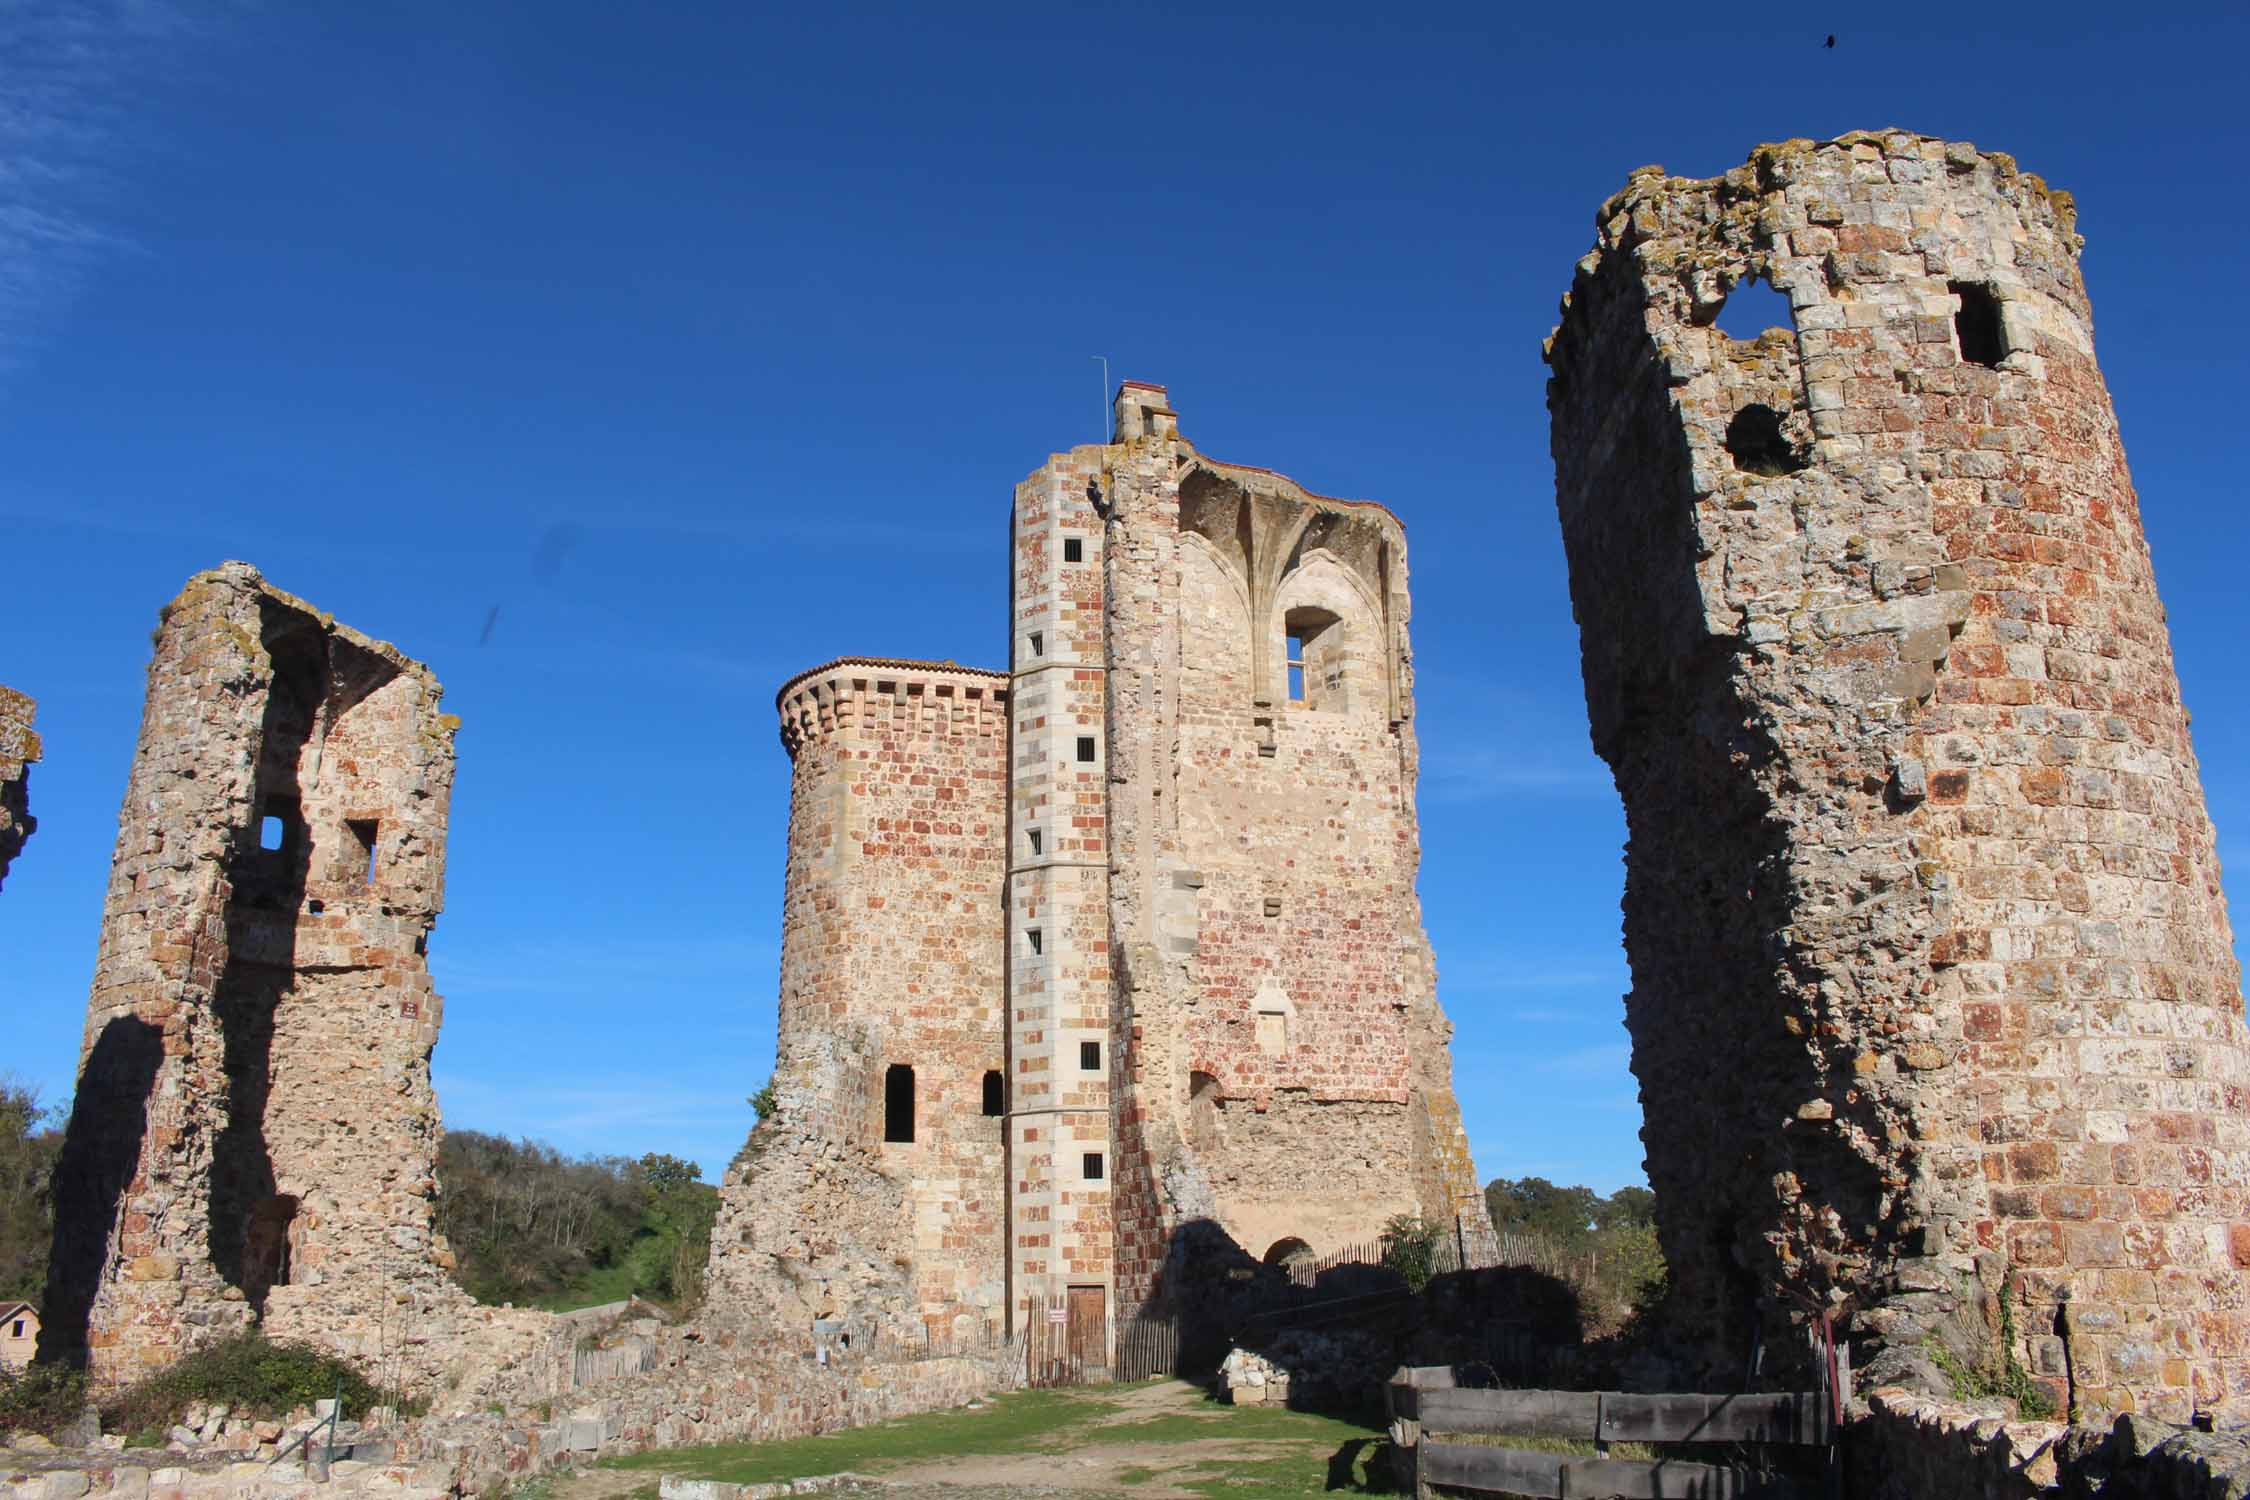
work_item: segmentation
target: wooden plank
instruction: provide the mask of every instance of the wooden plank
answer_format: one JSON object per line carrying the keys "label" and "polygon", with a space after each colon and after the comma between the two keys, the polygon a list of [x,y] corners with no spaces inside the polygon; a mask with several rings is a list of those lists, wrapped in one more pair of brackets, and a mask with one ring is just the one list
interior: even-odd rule
{"label": "wooden plank", "polygon": [[1472,1445],[1423,1442],[1419,1449],[1419,1477],[1423,1483],[1532,1497],[1536,1500],[1564,1500],[1563,1467],[1572,1460],[1563,1455]]}
{"label": "wooden plank", "polygon": [[1603,1393],[1599,1437],[1602,1441],[1818,1443],[1826,1440],[1820,1417],[1820,1399],[1816,1393],[1768,1393],[1736,1395]]}
{"label": "wooden plank", "polygon": [[1561,1477],[1566,1497],[1615,1497],[1619,1500],[1742,1500],[1759,1481],[1749,1470],[1670,1460],[1647,1461],[1598,1459],[1566,1459]]}
{"label": "wooden plank", "polygon": [[1425,1431],[1595,1439],[1601,1402],[1608,1398],[1593,1392],[1506,1390],[1427,1390],[1419,1392],[1419,1418]]}
{"label": "wooden plank", "polygon": [[1419,1419],[1419,1393],[1414,1387],[1400,1383],[1393,1383],[1387,1387],[1390,1406],[1390,1413],[1394,1418],[1410,1420]]}

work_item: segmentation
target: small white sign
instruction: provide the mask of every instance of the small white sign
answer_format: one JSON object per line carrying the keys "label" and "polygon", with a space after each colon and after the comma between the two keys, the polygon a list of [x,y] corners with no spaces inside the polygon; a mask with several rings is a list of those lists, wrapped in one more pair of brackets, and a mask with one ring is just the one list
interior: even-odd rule
{"label": "small white sign", "polygon": [[1049,1323],[1062,1324],[1068,1321],[1067,1308],[1050,1308],[1047,1315]]}

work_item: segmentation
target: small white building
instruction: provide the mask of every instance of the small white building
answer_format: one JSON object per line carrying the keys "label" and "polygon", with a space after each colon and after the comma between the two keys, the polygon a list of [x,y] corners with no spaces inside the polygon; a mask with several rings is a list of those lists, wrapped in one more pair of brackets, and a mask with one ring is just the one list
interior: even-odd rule
{"label": "small white building", "polygon": [[20,1367],[30,1364],[35,1351],[39,1326],[37,1309],[31,1304],[23,1301],[0,1301],[0,1365]]}

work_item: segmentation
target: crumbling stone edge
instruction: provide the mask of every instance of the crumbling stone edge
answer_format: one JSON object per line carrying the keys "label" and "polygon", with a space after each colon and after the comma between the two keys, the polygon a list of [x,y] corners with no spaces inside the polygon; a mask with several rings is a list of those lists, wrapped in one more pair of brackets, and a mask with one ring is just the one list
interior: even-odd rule
{"label": "crumbling stone edge", "polygon": [[2172,1497],[2237,1496],[2250,1491],[2250,1430],[2210,1432],[2179,1428],[2144,1415],[2124,1414],[2110,1428],[2018,1419],[2003,1404],[1971,1405],[1939,1400],[1898,1385],[1872,1390],[1845,1430],[1846,1463],[1855,1483],[1853,1492],[1874,1500],[1914,1500],[1937,1495],[1975,1497],[1979,1500],[2049,1500],[2098,1494],[2106,1500],[2168,1500]]}

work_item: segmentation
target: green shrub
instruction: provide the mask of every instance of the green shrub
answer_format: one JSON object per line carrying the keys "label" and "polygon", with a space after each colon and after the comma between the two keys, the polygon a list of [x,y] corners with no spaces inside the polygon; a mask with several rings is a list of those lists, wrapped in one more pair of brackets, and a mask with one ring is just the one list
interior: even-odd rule
{"label": "green shrub", "polygon": [[1425,1220],[1419,1213],[1394,1215],[1384,1224],[1381,1236],[1383,1265],[1404,1277],[1410,1290],[1420,1292],[1434,1275],[1437,1245],[1444,1231],[1441,1225]]}
{"label": "green shrub", "polygon": [[2020,1415],[2027,1420],[2052,1420],[2060,1410],[2051,1390],[2022,1366],[2015,1352],[2016,1330],[2008,1280],[2005,1276],[1998,1302],[1999,1330],[1993,1345],[1982,1350],[1974,1364],[1966,1363],[1935,1334],[1925,1341],[1925,1350],[1951,1384],[1956,1398],[1965,1400],[2004,1399],[2015,1401]]}
{"label": "green shrub", "polygon": [[34,1364],[20,1369],[0,1363],[0,1431],[27,1430],[50,1436],[62,1425],[76,1418],[87,1406],[85,1378],[80,1370],[58,1364]]}
{"label": "green shrub", "polygon": [[351,1363],[306,1345],[270,1342],[258,1332],[248,1332],[191,1352],[171,1366],[127,1388],[102,1405],[104,1430],[133,1432],[165,1429],[179,1422],[190,1405],[225,1402],[239,1415],[275,1419],[317,1400],[341,1397],[347,1415],[384,1403],[384,1395]]}

